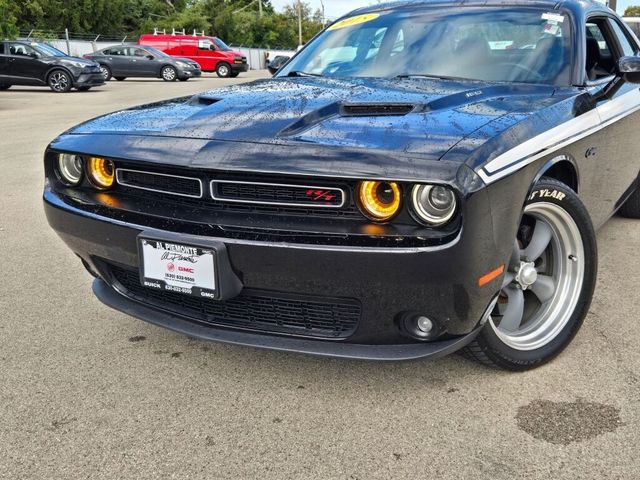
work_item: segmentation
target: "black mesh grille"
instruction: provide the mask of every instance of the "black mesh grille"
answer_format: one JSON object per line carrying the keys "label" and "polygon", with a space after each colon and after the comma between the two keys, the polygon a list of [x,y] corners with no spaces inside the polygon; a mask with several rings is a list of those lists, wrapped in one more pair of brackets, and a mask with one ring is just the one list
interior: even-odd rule
{"label": "black mesh grille", "polygon": [[179,176],[174,176],[155,174],[145,172],[119,169],[117,174],[118,176],[118,182],[122,185],[135,188],[150,189],[167,193],[179,195],[187,195],[193,197],[202,197],[202,185],[200,180],[196,178],[187,178]]}
{"label": "black mesh grille", "polygon": [[314,187],[296,186],[277,184],[213,182],[214,196],[219,200],[265,203],[282,203],[306,206],[327,207],[339,208],[344,202],[344,194],[341,190],[323,187]]}
{"label": "black mesh grille", "polygon": [[263,291],[246,291],[236,298],[222,302],[213,301],[169,292],[161,292],[141,286],[138,272],[111,265],[110,270],[115,280],[127,290],[127,294],[131,297],[207,324],[257,330],[265,332],[291,334],[334,339],[347,338],[355,332],[361,315],[361,307],[358,301],[350,299],[310,297]]}

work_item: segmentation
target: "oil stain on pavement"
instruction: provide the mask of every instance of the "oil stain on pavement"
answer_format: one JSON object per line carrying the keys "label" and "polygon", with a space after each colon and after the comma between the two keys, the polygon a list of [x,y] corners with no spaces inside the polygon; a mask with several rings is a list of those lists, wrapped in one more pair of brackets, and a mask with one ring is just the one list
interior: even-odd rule
{"label": "oil stain on pavement", "polygon": [[623,425],[620,416],[620,412],[617,408],[604,404],[588,402],[579,399],[573,402],[555,402],[544,400],[535,400],[527,405],[519,408],[516,417],[518,427],[525,432],[537,439],[558,445],[565,445],[590,439],[606,433],[612,432]]}

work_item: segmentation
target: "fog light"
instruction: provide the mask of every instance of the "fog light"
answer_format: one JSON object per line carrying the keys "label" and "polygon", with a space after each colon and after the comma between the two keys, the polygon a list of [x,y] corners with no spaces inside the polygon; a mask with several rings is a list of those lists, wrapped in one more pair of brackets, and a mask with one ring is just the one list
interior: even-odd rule
{"label": "fog light", "polygon": [[405,335],[417,340],[430,341],[437,339],[443,332],[438,323],[423,315],[411,312],[406,312],[399,317],[398,325],[400,329]]}
{"label": "fog light", "polygon": [[417,328],[422,332],[426,334],[430,334],[433,330],[434,326],[432,321],[426,317],[421,316],[417,318]]}
{"label": "fog light", "polygon": [[83,172],[83,159],[81,156],[69,154],[59,154],[58,157],[57,168],[60,179],[64,183],[71,186],[75,186],[79,184],[82,178]]}
{"label": "fog light", "polygon": [[88,175],[93,184],[100,189],[107,189],[113,186],[115,177],[115,168],[113,162],[107,159],[94,157],[89,157],[87,160],[87,167]]}

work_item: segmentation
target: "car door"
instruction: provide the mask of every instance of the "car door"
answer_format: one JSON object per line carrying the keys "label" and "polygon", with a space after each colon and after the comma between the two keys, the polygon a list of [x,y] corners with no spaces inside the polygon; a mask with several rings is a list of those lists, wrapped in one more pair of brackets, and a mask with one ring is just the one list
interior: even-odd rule
{"label": "car door", "polygon": [[117,77],[125,77],[130,75],[129,68],[128,47],[122,46],[114,47],[104,50],[103,53],[107,60],[113,75]]}
{"label": "car door", "polygon": [[42,55],[30,46],[24,43],[14,42],[6,42],[5,49],[9,52],[8,59],[9,65],[8,67],[9,75],[14,82],[26,85],[35,85],[44,84],[46,81],[45,77],[49,67],[47,63],[42,61]]}
{"label": "car door", "polygon": [[[597,101],[596,109],[600,118],[600,131],[588,139],[592,142],[582,154],[582,184],[592,204],[588,206],[594,217],[594,223],[598,225],[605,221],[620,205],[626,194],[638,177],[640,170],[640,161],[637,153],[640,146],[638,127],[640,120],[640,89],[637,84],[625,83],[613,90],[608,89],[616,78],[618,61],[622,56],[637,55],[639,47],[618,20],[610,16],[597,16],[588,19],[586,26],[586,65],[589,91]],[[606,91],[610,93],[606,96],[601,94]]]}
{"label": "car door", "polygon": [[137,76],[152,77],[156,77],[159,75],[160,65],[156,57],[145,50],[137,47],[129,47],[129,56],[131,65],[131,69]]}
{"label": "car door", "polygon": [[9,63],[8,61],[8,57],[5,53],[4,47],[4,43],[0,42],[0,83],[2,83],[2,80],[8,80],[9,76],[9,72],[8,67]]}

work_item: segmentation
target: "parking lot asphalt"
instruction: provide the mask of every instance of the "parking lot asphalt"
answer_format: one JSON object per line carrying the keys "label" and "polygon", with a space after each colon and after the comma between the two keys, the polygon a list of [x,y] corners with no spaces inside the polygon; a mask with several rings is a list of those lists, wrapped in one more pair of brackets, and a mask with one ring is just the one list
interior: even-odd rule
{"label": "parking lot asphalt", "polygon": [[69,127],[100,114],[130,106],[188,94],[261,76],[254,72],[231,81],[211,77],[172,85],[154,80],[115,82],[86,93],[54,94],[45,89],[14,88],[0,94],[0,478],[13,479],[360,479],[636,479],[640,477],[640,302],[638,292],[640,281],[640,222],[615,217],[599,232],[600,274],[594,304],[582,330],[569,349],[554,362],[530,373],[514,374],[487,369],[455,355],[439,361],[390,364],[366,363],[314,358],[196,341],[146,324],[102,306],[91,294],[91,279],[77,259],[47,226],[41,203],[43,179],[42,155],[48,142]]}

